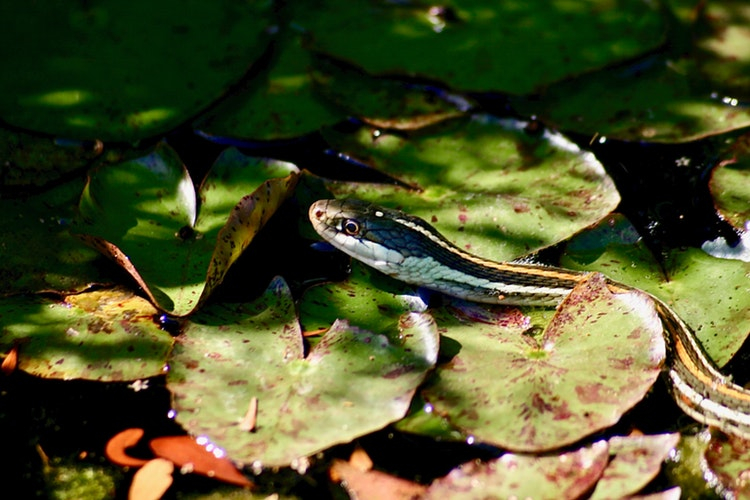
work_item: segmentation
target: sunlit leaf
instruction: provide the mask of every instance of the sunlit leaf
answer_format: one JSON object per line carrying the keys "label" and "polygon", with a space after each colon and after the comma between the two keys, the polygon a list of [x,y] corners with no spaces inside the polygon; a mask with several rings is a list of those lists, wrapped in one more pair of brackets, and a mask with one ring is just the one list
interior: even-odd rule
{"label": "sunlit leaf", "polygon": [[565,238],[604,217],[618,205],[619,196],[612,182],[596,159],[558,134],[536,131],[524,131],[524,122],[500,121],[481,115],[446,121],[411,133],[406,136],[384,133],[373,135],[373,130],[363,128],[353,135],[326,130],[326,137],[338,150],[364,161],[416,188],[412,191],[392,186],[358,183],[329,183],[329,189],[338,197],[357,197],[395,208],[401,208],[430,222],[450,240],[474,253],[499,261],[512,259]]}
{"label": "sunlit leaf", "polygon": [[149,461],[140,469],[134,474],[133,480],[128,495],[129,500],[159,500],[172,484],[173,478],[174,465],[171,461],[164,459],[158,458]]}
{"label": "sunlit leaf", "polygon": [[452,424],[477,440],[517,451],[543,451],[561,447],[616,423],[621,416],[644,397],[658,376],[666,354],[661,324],[648,298],[640,293],[613,294],[607,287],[601,275],[592,275],[567,297],[539,338],[530,335],[531,320],[517,313],[481,309],[467,322],[467,312],[435,314],[445,339],[442,345],[456,353],[447,364],[438,366],[434,380],[421,392],[439,414],[445,416]]}
{"label": "sunlit leaf", "polygon": [[94,4],[2,2],[0,18],[15,20],[0,33],[0,54],[5,70],[0,78],[0,116],[13,125],[67,137],[124,141],[133,141],[162,133],[185,121],[217,98],[242,76],[265,48],[267,40],[263,33],[272,21],[272,4],[265,2],[238,3],[233,2],[167,1],[155,8],[151,2],[138,0],[125,3],[108,0]]}
{"label": "sunlit leaf", "polygon": [[122,289],[112,289],[72,295],[60,301],[37,297],[14,296],[0,299],[0,350],[4,351],[14,344],[18,345],[18,363],[21,370],[41,377],[65,379],[79,378],[103,381],[122,381],[146,378],[162,374],[173,342],[172,337],[153,322],[156,311],[149,302]]}
{"label": "sunlit leaf", "polygon": [[561,261],[565,267],[601,272],[615,280],[651,293],[663,300],[692,328],[703,347],[717,365],[723,366],[740,348],[750,332],[750,300],[747,294],[739,292],[747,288],[750,263],[712,257],[700,249],[690,248],[672,250],[664,256],[664,266],[659,265],[637,236],[631,225],[624,218],[617,216],[573,238],[567,245]]}
{"label": "sunlit leaf", "polygon": [[717,209],[725,219],[729,221],[740,230],[746,230],[750,221],[750,135],[746,134],[738,139],[733,146],[734,157],[726,164],[719,165],[712,172],[709,186]]}
{"label": "sunlit leaf", "polygon": [[655,48],[663,42],[665,23],[659,10],[645,3],[611,0],[568,3],[563,1],[495,3],[466,0],[437,5],[381,2],[328,0],[304,5],[294,12],[296,22],[310,32],[312,49],[358,65],[375,75],[394,74],[438,80],[448,86],[462,90],[483,92],[490,91],[525,94],[551,82],[631,58]]}
{"label": "sunlit leaf", "polygon": [[421,497],[427,488],[423,485],[376,470],[361,470],[348,462],[334,460],[330,473],[333,480],[341,483],[351,497],[363,500],[377,500],[386,498],[396,500],[408,500]]}
{"label": "sunlit leaf", "polygon": [[506,454],[498,459],[486,463],[470,462],[452,471],[449,475],[434,482],[428,489],[425,498],[434,499],[493,498],[544,498],[573,499],[578,498],[592,488],[603,473],[608,461],[608,447],[606,441],[599,441],[589,446],[559,455],[542,456]]}
{"label": "sunlit leaf", "polygon": [[[436,359],[437,333],[431,318],[419,316],[404,325],[404,346],[389,342],[385,336],[350,327],[344,322],[337,322],[304,358],[301,333],[297,323],[293,301],[284,282],[277,278],[263,297],[251,304],[236,306],[209,306],[191,319],[178,342],[170,366],[168,385],[173,394],[178,421],[191,433],[206,436],[232,459],[256,466],[291,465],[301,467],[301,460],[318,451],[376,430],[402,417],[416,388]],[[253,397],[258,401],[256,431],[242,431],[239,425]]]}
{"label": "sunlit leaf", "polygon": [[162,144],[148,156],[115,165],[104,166],[92,173],[81,200],[80,209],[84,222],[78,228],[82,238],[123,267],[146,292],[157,307],[177,316],[187,315],[202,303],[221,282],[229,268],[290,193],[297,179],[296,167],[290,164],[247,157],[232,149],[226,150],[219,158],[196,193],[192,182],[179,157],[166,144]]}

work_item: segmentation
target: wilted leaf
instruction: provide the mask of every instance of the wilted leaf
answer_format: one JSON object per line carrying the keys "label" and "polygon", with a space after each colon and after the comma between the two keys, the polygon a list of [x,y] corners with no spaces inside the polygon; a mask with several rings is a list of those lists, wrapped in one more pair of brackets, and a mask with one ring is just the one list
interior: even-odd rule
{"label": "wilted leaf", "polygon": [[80,204],[80,210],[85,222],[79,226],[81,237],[122,266],[146,292],[157,307],[177,316],[187,315],[200,305],[221,282],[229,268],[289,194],[296,183],[296,167],[290,164],[246,157],[232,149],[226,150],[217,160],[197,193],[187,172],[174,151],[163,143],[148,156],[95,170],[91,175]]}
{"label": "wilted leaf", "polygon": [[[307,356],[303,357],[302,336],[296,320],[294,303],[284,282],[277,278],[263,297],[253,303],[237,307],[213,305],[194,317],[186,326],[172,358],[168,386],[173,393],[177,419],[192,434],[207,436],[234,460],[257,466],[289,465],[316,452],[381,428],[404,415],[415,390],[436,359],[437,335],[435,326],[429,317],[418,316],[404,328],[405,346],[393,344],[384,336],[348,327],[344,322],[335,323]],[[259,400],[255,432],[242,431],[239,425],[253,396]]]}
{"label": "wilted leaf", "polygon": [[129,500],[159,500],[171,485],[173,480],[172,475],[174,469],[174,465],[171,461],[164,459],[158,458],[149,461],[140,469],[134,475],[128,497]]}
{"label": "wilted leaf", "polygon": [[559,448],[616,423],[624,413],[643,398],[658,376],[666,354],[661,324],[649,299],[642,293],[613,294],[609,291],[601,275],[592,275],[588,280],[579,285],[561,305],[539,339],[527,334],[531,325],[527,319],[489,311],[481,322],[464,320],[464,315],[452,318],[445,312],[436,316],[442,335],[456,345],[457,352],[448,364],[439,366],[434,380],[422,393],[440,415],[445,416],[452,424],[477,440],[513,450],[535,452]]}
{"label": "wilted leaf", "polygon": [[344,487],[351,497],[361,500],[377,500],[381,499],[404,500],[409,500],[420,497],[426,490],[425,486],[376,470],[363,471],[348,462],[334,460],[330,473],[332,480],[342,483]]}
{"label": "wilted leaf", "polygon": [[511,3],[491,3],[465,0],[444,5],[389,3],[373,3],[366,0],[326,0],[295,10],[295,21],[311,32],[312,49],[361,66],[367,72],[378,75],[395,74],[439,80],[445,85],[461,90],[482,92],[529,93],[548,83],[631,58],[655,48],[663,42],[665,25],[659,10],[644,3],[612,0],[578,2],[573,5],[563,1]]}
{"label": "wilted leaf", "polygon": [[498,459],[485,463],[471,462],[451,471],[449,475],[434,482],[427,491],[425,498],[443,499],[484,498],[540,498],[575,499],[592,489],[603,473],[608,461],[608,447],[606,441],[598,441],[590,446],[559,455],[541,456],[506,454]]}
{"label": "wilted leaf", "polygon": [[0,80],[0,116],[12,125],[66,137],[126,141],[133,141],[165,132],[184,122],[218,97],[240,78],[264,50],[267,42],[262,32],[272,23],[272,5],[263,1],[239,5],[235,2],[165,1],[156,10],[151,2],[138,0],[125,3],[107,0],[91,4],[2,2],[0,18],[15,20],[0,32],[0,59],[4,61],[4,70]]}
{"label": "wilted leaf", "polygon": [[373,135],[373,131],[363,127],[355,135],[326,131],[326,137],[336,149],[368,163],[408,184],[419,188],[419,192],[391,186],[359,183],[329,183],[328,188],[338,197],[356,197],[394,208],[401,208],[430,222],[450,240],[478,255],[498,261],[509,260],[566,238],[604,217],[618,205],[619,196],[612,182],[596,159],[558,134],[547,132],[525,132],[523,122],[501,121],[480,115],[446,121],[411,133],[407,136],[384,133]]}
{"label": "wilted leaf", "polygon": [[145,300],[121,289],[90,292],[69,296],[61,301],[37,297],[14,296],[0,299],[0,350],[6,350],[15,344],[19,350],[19,369],[41,377],[66,379],[77,378],[104,381],[122,381],[140,379],[162,374],[174,339],[156,325],[153,318],[157,311]]}
{"label": "wilted leaf", "polygon": [[189,436],[165,436],[152,439],[148,445],[156,456],[166,459],[180,467],[183,473],[195,473],[216,479],[227,483],[245,487],[252,487],[253,483],[239,471],[231,461],[225,457],[222,451],[214,446],[209,440],[202,438],[195,439]]}
{"label": "wilted leaf", "polygon": [[105,455],[110,461],[117,465],[125,467],[140,467],[146,464],[147,460],[130,456],[127,452],[127,449],[133,447],[140,441],[144,434],[143,429],[137,428],[131,428],[120,432],[108,440],[105,449]]}
{"label": "wilted leaf", "polygon": [[612,458],[597,485],[590,499],[602,499],[623,498],[637,493],[652,480],[656,477],[668,455],[672,453],[679,440],[679,434],[664,434],[652,436],[642,436],[612,437],[609,441],[609,451]]}

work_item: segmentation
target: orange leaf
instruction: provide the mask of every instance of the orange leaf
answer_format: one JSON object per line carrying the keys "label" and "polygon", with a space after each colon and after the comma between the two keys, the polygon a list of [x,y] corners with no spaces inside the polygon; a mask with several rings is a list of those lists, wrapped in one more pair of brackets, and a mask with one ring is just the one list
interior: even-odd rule
{"label": "orange leaf", "polygon": [[144,434],[143,430],[139,428],[131,428],[123,431],[112,437],[108,442],[105,449],[105,454],[109,460],[117,465],[128,467],[140,467],[146,464],[147,460],[135,458],[130,456],[126,453],[126,449],[131,447],[137,444]]}
{"label": "orange leaf", "polygon": [[129,491],[128,500],[159,500],[171,485],[173,481],[172,475],[174,468],[173,463],[165,459],[158,458],[149,461],[139,470],[135,474]]}

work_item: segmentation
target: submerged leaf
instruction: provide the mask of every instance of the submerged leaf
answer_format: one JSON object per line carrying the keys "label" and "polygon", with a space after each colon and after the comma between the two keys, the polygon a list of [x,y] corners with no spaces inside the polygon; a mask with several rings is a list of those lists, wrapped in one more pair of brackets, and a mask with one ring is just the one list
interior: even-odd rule
{"label": "submerged leaf", "polygon": [[105,166],[92,173],[81,200],[80,212],[86,222],[79,227],[83,239],[122,266],[137,281],[157,307],[176,316],[187,315],[200,305],[221,282],[229,268],[289,194],[296,183],[297,169],[292,165],[247,157],[232,149],[226,150],[217,160],[197,193],[187,172],[175,152],[162,142],[151,155],[116,165]]}
{"label": "submerged leaf", "polygon": [[501,312],[491,313],[481,322],[468,322],[445,311],[436,317],[443,336],[456,345],[457,354],[445,365],[439,366],[434,381],[423,390],[423,397],[455,426],[478,440],[512,450],[536,452],[559,448],[616,423],[624,413],[643,398],[658,376],[666,354],[661,324],[649,299],[639,292],[612,294],[601,275],[592,275],[588,280],[578,285],[558,309],[553,319],[538,339],[528,336],[530,322],[511,318]]}
{"label": "submerged leaf", "polygon": [[152,319],[157,311],[145,300],[121,289],[89,292],[70,296],[60,302],[44,298],[19,296],[0,299],[0,352],[17,343],[19,349],[19,369],[40,377],[65,379],[78,378],[110,382],[141,379],[162,374],[174,339],[156,325]]}
{"label": "submerged leaf", "polygon": [[608,462],[608,447],[606,441],[599,441],[589,446],[559,455],[541,456],[506,454],[499,458],[486,463],[470,462],[452,471],[449,475],[434,482],[428,489],[425,498],[432,499],[497,498],[542,498],[575,499],[580,497],[594,486],[601,476]]}
{"label": "submerged leaf", "polygon": [[[277,278],[265,295],[253,303],[234,308],[219,305],[208,307],[189,322],[175,349],[167,384],[174,395],[177,418],[191,433],[205,435],[234,460],[258,466],[290,465],[316,452],[381,428],[404,416],[414,391],[436,359],[437,333],[431,318],[418,318],[404,329],[405,346],[394,345],[383,336],[348,327],[345,322],[337,322],[307,356],[303,357],[302,336],[296,320],[294,303],[284,282]],[[259,402],[255,432],[242,431],[240,424],[253,397]]]}

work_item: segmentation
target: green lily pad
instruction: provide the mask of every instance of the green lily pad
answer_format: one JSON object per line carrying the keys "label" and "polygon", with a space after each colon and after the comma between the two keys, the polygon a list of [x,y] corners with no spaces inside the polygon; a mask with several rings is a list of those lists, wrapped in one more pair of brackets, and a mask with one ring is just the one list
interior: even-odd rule
{"label": "green lily pad", "polygon": [[631,58],[655,48],[663,43],[665,23],[658,9],[645,3],[612,0],[569,3],[561,0],[540,2],[492,3],[476,0],[456,0],[434,6],[428,3],[370,2],[366,0],[326,1],[300,5],[294,12],[295,21],[309,32],[312,49],[357,65],[374,75],[401,75],[438,80],[451,87],[466,91],[491,91],[526,94],[554,81]]}
{"label": "green lily pad", "polygon": [[67,176],[88,166],[92,160],[99,156],[103,150],[103,144],[98,141],[70,141],[39,136],[0,127],[0,192],[11,194],[21,188],[35,188],[42,187]]}
{"label": "green lily pad", "polygon": [[648,292],[663,300],[691,327],[710,358],[719,366],[726,364],[742,345],[750,332],[750,301],[746,294],[738,292],[747,288],[750,263],[713,257],[699,249],[691,248],[673,250],[664,256],[663,267],[658,264],[642,242],[633,239],[634,230],[627,220],[620,216],[616,216],[571,239],[561,259],[561,265],[574,269],[602,272],[612,279]]}
{"label": "green lily pad", "polygon": [[312,76],[315,85],[314,89],[321,97],[331,102],[351,116],[357,117],[376,127],[399,130],[412,130],[462,114],[460,107],[468,107],[468,102],[461,106],[439,97],[422,86],[412,85],[393,79],[373,77],[365,74],[360,68],[317,56],[314,60]]}
{"label": "green lily pad", "polygon": [[[294,302],[284,281],[277,278],[256,302],[238,306],[220,305],[210,306],[193,317],[178,340],[170,365],[168,385],[173,394],[178,421],[191,433],[204,435],[225,451],[231,459],[254,467],[294,465],[300,467],[304,458],[319,451],[381,428],[405,415],[414,392],[436,360],[438,337],[435,325],[429,316],[417,315],[403,323],[404,345],[395,345],[384,336],[348,326],[345,321],[337,322],[305,358],[303,351],[303,339],[296,319]],[[246,414],[252,398],[257,398],[257,416],[255,429],[252,433],[238,424]]]}
{"label": "green lily pad", "polygon": [[329,182],[328,189],[338,197],[356,197],[394,208],[401,208],[430,222],[450,240],[474,253],[499,261],[510,260],[566,238],[604,217],[618,205],[619,197],[613,183],[592,155],[584,152],[556,133],[526,133],[521,122],[498,120],[482,115],[450,120],[403,135],[383,133],[373,135],[373,130],[363,128],[353,135],[326,130],[324,135],[336,149],[368,163],[408,185],[415,186],[415,190],[376,184]]}
{"label": "green lily pad", "polygon": [[734,156],[729,162],[721,164],[712,171],[709,185],[716,207],[720,214],[736,228],[743,230],[747,229],[750,222],[750,135],[744,135],[735,142],[733,149]]}
{"label": "green lily pad", "polygon": [[562,304],[539,338],[527,334],[532,325],[524,315],[484,309],[482,321],[465,322],[466,312],[457,316],[446,311],[435,315],[442,335],[456,345],[457,352],[446,365],[438,367],[434,379],[422,392],[423,397],[433,405],[436,412],[474,439],[514,451],[539,452],[562,447],[616,423],[621,416],[644,397],[658,376],[666,354],[661,324],[649,299],[640,292],[617,294],[610,292],[602,275],[595,274],[579,285]]}
{"label": "green lily pad", "polygon": [[0,220],[0,232],[3,236],[0,246],[0,295],[46,291],[65,292],[83,291],[93,283],[108,281],[97,267],[98,254],[71,234],[71,223],[74,217],[77,203],[84,184],[82,180],[74,180],[38,194],[13,199],[3,197],[0,201],[0,211],[4,215]]}
{"label": "green lily pad", "polygon": [[743,498],[750,495],[750,485],[747,480],[747,476],[750,472],[750,440],[718,433],[713,433],[705,451],[705,462],[710,472],[714,475],[726,497]]}
{"label": "green lily pad", "polygon": [[495,460],[486,463],[470,462],[454,470],[448,475],[432,483],[424,497],[429,499],[498,498],[579,498],[592,488],[600,478],[608,463],[608,447],[606,441],[598,441],[589,446],[559,455],[543,456],[521,455],[509,453]]}
{"label": "green lily pad", "polygon": [[665,434],[652,436],[642,436],[612,437],[609,441],[609,450],[612,457],[590,498],[596,500],[601,499],[624,498],[637,493],[650,482],[654,479],[661,469],[663,463],[674,450],[680,438],[679,434]]}
{"label": "green lily pad", "polygon": [[0,57],[4,62],[3,75],[0,79],[0,116],[13,125],[65,137],[125,141],[158,135],[185,121],[217,98],[243,75],[264,50],[267,42],[262,34],[271,23],[272,3],[252,2],[240,5],[230,0],[221,2],[179,1],[161,2],[156,10],[152,2],[138,0],[125,3],[107,0],[94,4],[4,2],[0,9],[0,18],[15,20],[0,32]]}
{"label": "green lily pad", "polygon": [[272,59],[245,90],[224,101],[218,108],[197,122],[196,126],[208,134],[259,140],[270,140],[287,139],[314,132],[322,126],[334,124],[345,119],[346,113],[315,95],[310,74],[311,54],[302,47],[300,34],[286,30],[274,44]]}
{"label": "green lily pad", "polygon": [[0,350],[7,351],[14,345],[18,347],[19,368],[28,373],[45,378],[68,379],[76,378],[109,382],[139,379],[162,375],[174,340],[170,334],[160,329],[153,318],[157,311],[145,300],[123,289],[112,289],[72,295],[60,301],[37,297],[14,296],[0,299]]}
{"label": "green lily pad", "polygon": [[221,282],[229,268],[294,188],[298,170],[291,164],[247,157],[230,148],[219,157],[196,193],[192,182],[180,159],[172,149],[162,143],[150,155],[115,165],[107,165],[92,172],[80,203],[80,211],[84,221],[78,228],[84,240],[113,259],[133,276],[158,308],[177,316],[187,315],[200,305]]}

